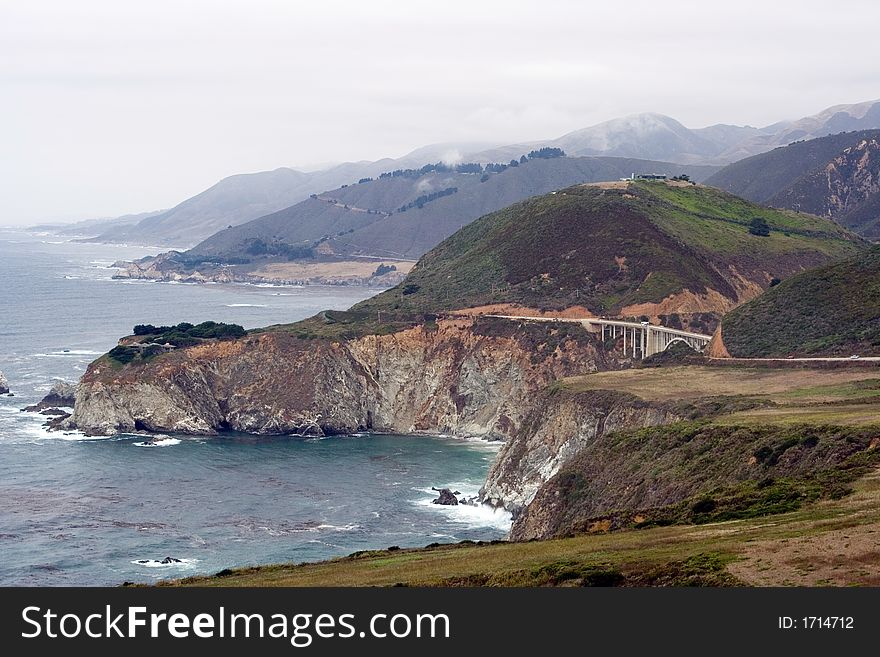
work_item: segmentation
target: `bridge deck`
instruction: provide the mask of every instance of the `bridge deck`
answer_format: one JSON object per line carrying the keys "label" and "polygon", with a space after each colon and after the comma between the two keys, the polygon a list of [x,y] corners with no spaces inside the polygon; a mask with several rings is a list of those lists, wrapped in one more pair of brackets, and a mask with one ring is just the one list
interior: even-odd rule
{"label": "bridge deck", "polygon": [[529,321],[562,322],[614,326],[632,328],[641,330],[648,329],[655,331],[662,332],[685,338],[708,341],[713,337],[710,335],[695,333],[653,324],[645,325],[639,322],[630,322],[622,320],[615,320],[599,318],[573,318],[495,315],[487,315],[487,316],[505,319]]}

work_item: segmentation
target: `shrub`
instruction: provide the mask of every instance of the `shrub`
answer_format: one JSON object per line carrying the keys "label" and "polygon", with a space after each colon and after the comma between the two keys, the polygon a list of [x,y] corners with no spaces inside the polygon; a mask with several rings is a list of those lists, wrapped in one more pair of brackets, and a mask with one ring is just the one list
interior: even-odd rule
{"label": "shrub", "polygon": [[770,229],[765,219],[761,217],[755,217],[750,221],[749,233],[753,235],[765,237],[770,235]]}
{"label": "shrub", "polygon": [[110,350],[108,354],[110,358],[120,363],[125,364],[129,363],[137,357],[140,351],[136,348],[125,346],[117,346]]}
{"label": "shrub", "polygon": [[373,273],[372,276],[376,277],[381,276],[386,274],[397,270],[396,265],[386,265],[385,263],[381,263],[376,269]]}

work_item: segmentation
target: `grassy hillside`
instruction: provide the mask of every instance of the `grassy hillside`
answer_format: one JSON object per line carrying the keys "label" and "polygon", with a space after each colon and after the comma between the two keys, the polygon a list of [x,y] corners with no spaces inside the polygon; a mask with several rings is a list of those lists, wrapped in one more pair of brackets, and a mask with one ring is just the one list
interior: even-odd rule
{"label": "grassy hillside", "polygon": [[880,237],[880,184],[876,181],[880,167],[880,130],[864,130],[856,132],[847,132],[796,143],[733,163],[707,179],[706,183],[759,203],[832,217],[859,233],[869,237]]}
{"label": "grassy hillside", "polygon": [[[377,178],[318,194],[295,205],[244,224],[221,231],[193,248],[192,254],[229,257],[245,256],[249,242],[256,239],[302,246],[319,245],[323,250],[344,256],[369,254],[381,257],[416,258],[474,219],[526,198],[582,182],[613,180],[635,173],[654,172],[675,175],[686,173],[698,181],[718,169],[711,167],[686,166],[661,162],[608,157],[559,157],[549,159],[537,158],[499,172],[480,173],[428,172],[423,175]],[[432,194],[445,191],[449,193],[432,198]]]}
{"label": "grassy hillside", "polygon": [[722,324],[723,341],[730,355],[741,357],[759,357],[797,355],[880,355],[880,246],[875,246],[868,251],[834,264],[803,273],[783,282],[756,299],[736,309],[724,317]]}
{"label": "grassy hillside", "polygon": [[[859,240],[832,222],[817,217],[765,208],[713,188],[677,183],[638,183],[572,187],[546,196],[535,197],[483,217],[460,230],[424,256],[402,284],[355,307],[363,311],[430,312],[502,302],[518,303],[534,307],[556,309],[580,304],[597,313],[613,313],[630,304],[661,301],[669,295],[686,289],[701,295],[711,289],[730,300],[736,300],[742,279],[765,288],[772,277],[784,278],[803,269],[841,258],[865,247]],[[751,234],[748,226],[757,217],[766,221],[770,235],[762,237]]]}

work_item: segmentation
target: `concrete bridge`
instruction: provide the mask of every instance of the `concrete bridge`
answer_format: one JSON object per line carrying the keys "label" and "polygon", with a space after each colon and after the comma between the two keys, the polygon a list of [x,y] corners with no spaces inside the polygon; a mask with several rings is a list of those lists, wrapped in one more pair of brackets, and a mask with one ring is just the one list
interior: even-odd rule
{"label": "concrete bridge", "polygon": [[491,317],[521,321],[555,322],[578,323],[592,333],[600,334],[602,339],[623,337],[623,352],[637,359],[642,359],[663,351],[673,343],[681,342],[686,344],[696,351],[702,352],[713,336],[675,329],[643,322],[630,322],[619,320],[592,318],[575,319],[570,318],[496,315],[487,315]]}

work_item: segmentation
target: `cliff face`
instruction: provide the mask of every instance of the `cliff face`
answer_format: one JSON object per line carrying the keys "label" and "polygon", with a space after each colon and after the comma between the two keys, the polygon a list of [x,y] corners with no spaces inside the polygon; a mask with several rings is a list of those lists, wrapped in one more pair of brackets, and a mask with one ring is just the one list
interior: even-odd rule
{"label": "cliff face", "polygon": [[874,134],[861,139],[833,158],[824,166],[805,176],[769,200],[769,204],[779,207],[789,207],[837,219],[841,223],[866,236],[873,237],[880,235],[880,209],[877,198],[880,193],[880,138]]}
{"label": "cliff face", "polygon": [[506,322],[501,327],[470,320],[445,320],[388,335],[371,335],[347,340],[305,339],[281,330],[250,335],[239,340],[208,343],[158,356],[149,362],[121,366],[104,357],[92,363],[82,380],[70,425],[92,435],[139,430],[211,434],[226,429],[265,434],[330,434],[368,429],[401,432],[427,431],[505,439],[517,428],[538,392],[558,378],[616,366],[586,330]]}
{"label": "cliff face", "polygon": [[788,511],[819,497],[845,494],[847,482],[876,466],[877,428],[804,425],[792,427],[778,425],[724,426],[695,422],[681,422],[669,426],[608,432],[587,444],[539,489],[532,502],[515,521],[510,534],[512,540],[542,539],[642,524],[702,523]]}
{"label": "cliff face", "polygon": [[488,474],[486,483],[481,492],[481,499],[496,506],[503,506],[517,514],[531,503],[539,489],[579,452],[608,433],[624,429],[645,427],[667,423],[680,419],[675,413],[660,406],[654,406],[632,395],[601,390],[575,394],[550,389],[524,420],[521,427],[504,446]]}

